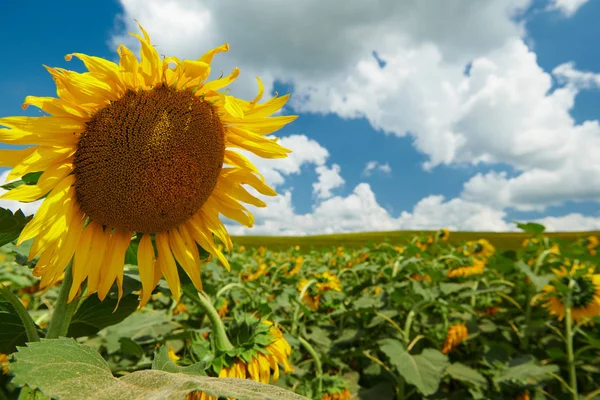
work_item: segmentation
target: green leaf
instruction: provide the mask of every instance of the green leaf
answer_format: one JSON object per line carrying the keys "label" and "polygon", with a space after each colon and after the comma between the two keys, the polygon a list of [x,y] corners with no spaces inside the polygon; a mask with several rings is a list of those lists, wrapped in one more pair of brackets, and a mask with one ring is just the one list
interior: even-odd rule
{"label": "green leaf", "polygon": [[426,349],[419,355],[413,356],[406,350],[400,341],[393,339],[384,339],[378,342],[382,352],[386,354],[396,369],[403,377],[407,382],[415,386],[422,394],[427,396],[433,394],[437,391],[444,372],[449,365],[448,357],[435,349]]}
{"label": "green leaf", "polygon": [[275,386],[262,384],[249,380],[226,378],[216,378],[154,370],[137,371],[118,379],[112,375],[108,364],[99,353],[87,346],[79,344],[72,338],[61,338],[31,343],[26,347],[21,347],[15,356],[16,362],[12,364],[13,383],[38,388],[46,395],[64,400],[79,399],[101,400],[120,399],[152,400],[157,399],[180,400],[193,391],[202,391],[212,396],[251,400],[267,399],[298,400],[306,398]]}
{"label": "green leaf", "polygon": [[545,226],[540,224],[531,222],[525,223],[521,223],[514,221],[518,228],[524,231],[524,232],[536,235],[543,233],[546,229]]}
{"label": "green leaf", "polygon": [[27,340],[26,331],[19,316],[11,312],[0,311],[0,325],[2,328],[0,331],[0,353],[9,354],[15,351],[17,346],[24,345]]}
{"label": "green leaf", "polygon": [[541,276],[535,275],[531,269],[527,264],[522,261],[517,261],[515,264],[516,267],[528,277],[535,286],[538,292],[542,290],[544,286],[548,284],[553,276],[550,274]]}
{"label": "green leaf", "polygon": [[175,329],[178,325],[170,320],[165,311],[157,311],[149,309],[146,309],[132,314],[121,322],[106,329],[106,343],[109,354],[112,354],[120,349],[119,337],[128,337],[134,340],[146,337],[154,338],[158,341],[164,335]]}
{"label": "green leaf", "polygon": [[471,285],[473,284],[468,282],[462,283],[453,283],[449,282],[447,283],[443,282],[441,283],[440,284],[440,289],[443,294],[449,294],[465,289],[471,289],[473,285]]}
{"label": "green leaf", "polygon": [[96,296],[91,296],[87,297],[77,310],[72,319],[67,336],[74,337],[90,336],[109,326],[117,324],[133,313],[137,308],[139,303],[137,295],[130,294],[123,297],[119,303],[117,309],[117,298],[108,298],[102,301]]}
{"label": "green leaf", "polygon": [[452,378],[458,380],[462,382],[468,383],[477,387],[487,386],[487,381],[484,376],[477,371],[463,364],[459,363],[453,363],[446,369],[446,373]]}
{"label": "green leaf", "polygon": [[123,337],[119,339],[120,347],[121,352],[127,355],[133,356],[139,359],[139,358],[143,357],[144,353],[143,349],[138,343],[131,339],[127,337]]}
{"label": "green leaf", "polygon": [[21,210],[17,210],[14,214],[9,210],[0,207],[0,246],[4,246],[5,244],[9,243],[18,238],[21,232],[31,217],[25,217]]}
{"label": "green leaf", "polygon": [[46,396],[38,390],[33,390],[28,387],[29,386],[24,386],[21,390],[19,394],[18,400],[51,400],[50,398]]}
{"label": "green leaf", "polygon": [[155,357],[152,364],[152,369],[162,371],[176,373],[180,373],[196,375],[201,375],[205,376],[206,363],[202,362],[197,363],[186,367],[179,366],[172,361],[169,356],[167,346],[161,346],[155,353]]}
{"label": "green leaf", "polygon": [[517,359],[511,360],[508,367],[504,368],[494,379],[495,383],[510,382],[533,385],[537,384],[538,382],[552,378],[550,374],[559,372],[559,367],[556,365],[539,365],[533,357],[529,356],[525,356]]}

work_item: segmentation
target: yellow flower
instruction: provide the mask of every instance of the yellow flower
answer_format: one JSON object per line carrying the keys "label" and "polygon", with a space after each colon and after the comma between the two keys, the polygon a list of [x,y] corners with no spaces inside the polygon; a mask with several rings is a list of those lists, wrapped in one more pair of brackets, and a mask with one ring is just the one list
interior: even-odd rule
{"label": "yellow flower", "polygon": [[41,288],[46,288],[60,278],[69,262],[73,260],[73,283],[68,301],[73,299],[83,281],[87,279],[87,294],[96,293],[103,301],[115,281],[122,296],[124,258],[133,236],[140,240],[137,253],[142,290],[142,305],[148,301],[160,278],[164,276],[176,302],[180,297],[180,283],[177,270],[178,262],[197,288],[201,289],[199,245],[228,267],[228,262],[214,242],[213,235],[230,251],[233,244],[219,217],[219,213],[249,227],[253,225],[253,216],[239,201],[265,207],[264,202],[251,195],[242,185],[248,184],[264,195],[276,195],[249,160],[233,149],[247,150],[265,158],[284,158],[289,151],[267,136],[293,120],[295,116],[270,116],[287,102],[288,96],[276,97],[262,104],[263,87],[259,80],[259,95],[252,101],[242,100],[218,91],[233,82],[239,74],[237,67],[229,76],[207,81],[213,56],[230,48],[227,44],[211,50],[197,60],[180,60],[174,57],[161,57],[140,25],[143,36],[133,34],[141,42],[141,60],[124,45],[118,47],[119,63],[79,53],[67,54],[66,61],[76,57],[84,63],[89,72],[79,73],[59,68],[46,67],[56,83],[58,98],[27,96],[23,106],[33,105],[52,115],[40,117],[0,117],[0,141],[12,145],[35,145],[24,149],[0,151],[1,166],[12,167],[7,179],[11,181],[30,173],[43,172],[36,185],[23,184],[3,194],[1,198],[29,202],[45,197],[39,209],[20,235],[18,243],[34,239],[28,259],[40,256],[33,274],[41,278]]}
{"label": "yellow flower", "polygon": [[[589,268],[576,261],[571,267],[569,272],[563,265],[560,269],[552,269],[556,276],[555,280],[567,286],[572,278],[575,282],[572,294],[572,319],[578,323],[594,317],[600,315],[600,274],[594,274],[594,268]],[[557,291],[556,287],[551,284],[544,286],[543,291],[546,295],[546,300],[544,304],[550,314],[557,316],[558,320],[562,320],[565,316],[565,299]],[[575,273],[579,270],[587,267],[587,271],[581,275]]]}
{"label": "yellow flower", "polygon": [[409,279],[413,280],[422,281],[431,282],[431,276],[428,274],[424,275],[426,276],[421,276],[423,275],[416,273],[414,273],[410,275]]}
{"label": "yellow flower", "polygon": [[445,341],[442,348],[442,354],[448,354],[468,337],[468,332],[467,327],[463,324],[457,324],[449,327]]}
{"label": "yellow flower", "polygon": [[442,228],[438,233],[437,238],[438,236],[438,239],[443,241],[447,241],[450,235],[450,231],[446,228]]}
{"label": "yellow flower", "polygon": [[395,246],[394,248],[396,251],[397,252],[400,254],[402,254],[404,251],[404,247],[399,246]]}
{"label": "yellow flower", "polygon": [[239,247],[238,251],[240,252],[244,252],[246,250],[245,245],[244,247],[243,245]]}
{"label": "yellow flower", "polygon": [[173,348],[174,347],[170,347],[168,353],[168,355],[171,361],[175,362],[179,360],[180,358],[181,357],[177,356]]}
{"label": "yellow flower", "polygon": [[224,299],[221,305],[217,311],[218,315],[222,318],[226,315],[228,311],[228,307],[229,303],[227,299]]}
{"label": "yellow flower", "polygon": [[244,274],[243,279],[248,282],[250,282],[258,279],[262,276],[265,275],[268,270],[267,264],[263,263],[258,266],[257,270],[251,273],[248,273]]}
{"label": "yellow flower", "polygon": [[317,289],[320,293],[328,290],[332,290],[340,292],[342,291],[341,284],[337,276],[328,271],[326,271],[319,275],[319,277],[326,280],[326,282],[321,282],[316,284]]}
{"label": "yellow flower", "polygon": [[515,398],[515,400],[530,400],[529,392],[526,390],[521,394],[517,395]]}
{"label": "yellow flower", "polygon": [[173,311],[173,315],[177,315],[182,313],[186,313],[188,310],[187,306],[183,303],[179,302]]}
{"label": "yellow flower", "polygon": [[288,276],[293,276],[297,274],[301,269],[304,262],[304,258],[302,256],[298,256],[295,261],[295,265],[293,269],[288,273]]}
{"label": "yellow flower", "polygon": [[351,398],[351,394],[348,388],[345,388],[345,389],[339,392],[331,394],[327,392],[322,396],[321,400],[350,400]]}
{"label": "yellow flower", "polygon": [[[232,365],[222,368],[218,374],[219,378],[232,378],[249,379],[269,385],[272,376],[274,384],[279,379],[280,373],[279,365],[282,365],[285,373],[293,372],[293,368],[289,362],[288,358],[291,354],[291,347],[284,337],[280,330],[274,326],[271,321],[263,321],[263,323],[270,326],[271,343],[255,354],[249,362],[239,358],[234,361]],[[195,392],[187,395],[186,400],[216,400],[218,399],[201,392]]]}
{"label": "yellow flower", "polygon": [[375,295],[379,295],[382,291],[382,288],[378,286],[376,288],[375,286],[374,293]]}
{"label": "yellow flower", "polygon": [[2,369],[2,373],[5,375],[7,375],[9,371],[8,370],[9,361],[8,356],[7,354],[0,353],[0,365]]}
{"label": "yellow flower", "polygon": [[471,275],[476,275],[483,274],[484,269],[486,264],[485,260],[474,258],[472,266],[464,266],[451,269],[448,271],[447,276],[451,278],[468,276]]}

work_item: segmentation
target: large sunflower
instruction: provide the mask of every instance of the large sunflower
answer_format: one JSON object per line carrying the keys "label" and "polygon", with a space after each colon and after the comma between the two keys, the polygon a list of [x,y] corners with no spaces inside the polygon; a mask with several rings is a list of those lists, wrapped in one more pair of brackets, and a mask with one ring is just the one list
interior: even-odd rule
{"label": "large sunflower", "polygon": [[18,243],[34,238],[29,258],[40,256],[33,273],[41,279],[40,287],[47,287],[60,279],[71,259],[73,280],[69,301],[74,298],[83,282],[87,279],[87,294],[96,293],[103,300],[115,281],[122,296],[124,256],[133,238],[139,242],[137,253],[142,288],[141,303],[146,303],[162,275],[176,300],[181,296],[177,262],[197,287],[201,289],[199,245],[228,267],[228,263],[214,241],[214,234],[228,251],[233,245],[218,213],[249,227],[253,226],[253,216],[239,201],[261,207],[266,205],[241,186],[247,183],[263,195],[276,195],[249,160],[231,149],[244,149],[264,158],[284,158],[290,152],[278,144],[277,139],[266,136],[294,120],[297,116],[270,116],[284,106],[290,96],[275,97],[260,105],[264,87],[258,79],[259,93],[253,101],[245,101],[217,91],[234,81],[240,72],[237,68],[228,76],[207,82],[213,56],[230,48],[225,44],[208,52],[197,60],[180,60],[174,57],[161,58],[151,43],[147,32],[140,26],[143,36],[132,34],[141,41],[141,60],[124,45],[118,46],[119,64],[100,58],[77,53],[66,55],[66,60],[76,57],[84,63],[89,72],[79,73],[59,68],[46,67],[56,83],[58,98],[28,96],[22,106],[34,105],[50,115],[41,117],[9,117],[0,119],[0,141],[15,145],[35,145],[21,150],[0,150],[0,165],[12,167],[7,182],[34,172],[43,172],[36,184],[18,186],[1,197],[30,203],[46,196],[38,211],[19,236]]}

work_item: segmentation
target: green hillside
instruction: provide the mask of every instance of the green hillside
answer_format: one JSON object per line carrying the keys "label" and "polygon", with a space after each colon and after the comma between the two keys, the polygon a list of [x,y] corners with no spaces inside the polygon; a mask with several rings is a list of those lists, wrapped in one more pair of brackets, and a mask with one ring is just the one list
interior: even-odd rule
{"label": "green hillside", "polygon": [[[370,232],[301,236],[231,236],[235,244],[251,247],[264,246],[270,248],[285,248],[298,245],[318,248],[336,246],[358,247],[372,243],[386,242],[392,244],[400,244],[405,243],[415,236],[433,234],[437,231],[384,231],[382,232]],[[451,232],[449,242],[453,244],[465,241],[485,238],[497,248],[504,250],[513,250],[519,248],[523,240],[532,235],[521,232],[472,232],[461,231],[457,232]],[[600,231],[589,231],[587,232],[549,232],[543,234],[549,237],[567,241],[572,241],[590,235],[599,235]]]}

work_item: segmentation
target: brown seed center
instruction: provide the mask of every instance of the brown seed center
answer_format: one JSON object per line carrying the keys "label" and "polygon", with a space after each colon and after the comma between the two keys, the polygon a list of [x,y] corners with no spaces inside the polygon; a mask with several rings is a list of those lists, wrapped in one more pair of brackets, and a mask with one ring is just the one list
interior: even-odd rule
{"label": "brown seed center", "polygon": [[122,98],[96,113],[81,136],[74,160],[75,185],[77,200],[81,208],[91,219],[108,227],[115,227],[131,231],[150,233],[166,231],[180,224],[195,214],[210,196],[215,186],[223,164],[225,146],[223,126],[212,106],[189,91],[175,91],[163,86],[152,90],[126,93]]}

